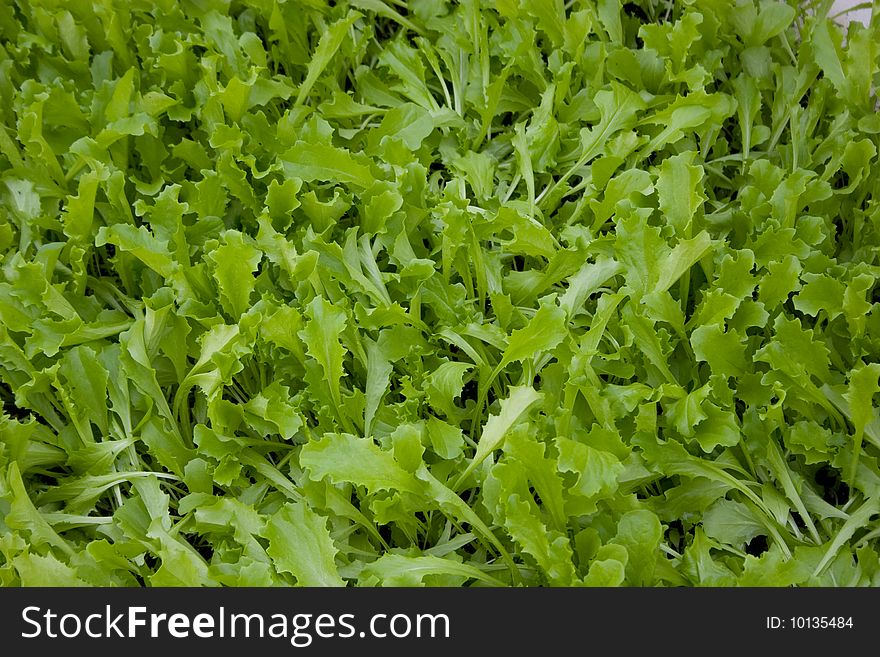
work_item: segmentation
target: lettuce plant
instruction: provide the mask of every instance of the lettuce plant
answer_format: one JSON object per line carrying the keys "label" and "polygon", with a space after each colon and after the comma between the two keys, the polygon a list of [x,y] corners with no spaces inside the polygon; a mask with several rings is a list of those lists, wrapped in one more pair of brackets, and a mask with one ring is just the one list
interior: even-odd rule
{"label": "lettuce plant", "polygon": [[234,586],[252,585],[613,586],[880,585],[880,419],[876,405],[880,372],[880,163],[880,18],[842,30],[828,15],[829,1],[613,0],[159,0],[14,0],[0,4],[0,579],[3,585]]}

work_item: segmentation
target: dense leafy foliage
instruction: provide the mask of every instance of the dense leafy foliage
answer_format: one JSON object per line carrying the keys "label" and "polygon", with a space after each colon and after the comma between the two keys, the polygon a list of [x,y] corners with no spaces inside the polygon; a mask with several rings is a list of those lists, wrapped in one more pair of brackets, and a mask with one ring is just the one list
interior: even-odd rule
{"label": "dense leafy foliage", "polygon": [[0,3],[0,340],[0,583],[7,585],[878,585],[880,305],[879,18],[844,32],[826,17],[828,2],[475,0],[17,1]]}

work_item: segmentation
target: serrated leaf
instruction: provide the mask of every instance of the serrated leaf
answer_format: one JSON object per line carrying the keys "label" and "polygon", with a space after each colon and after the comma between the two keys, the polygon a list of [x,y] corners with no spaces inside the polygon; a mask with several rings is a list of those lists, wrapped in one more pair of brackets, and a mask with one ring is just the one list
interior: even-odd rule
{"label": "serrated leaf", "polygon": [[286,504],[282,509],[276,511],[268,521],[262,535],[270,541],[267,552],[272,558],[277,570],[293,574],[299,586],[344,586],[345,582],[339,575],[335,564],[336,548],[327,528],[326,519],[317,514],[302,503]]}

